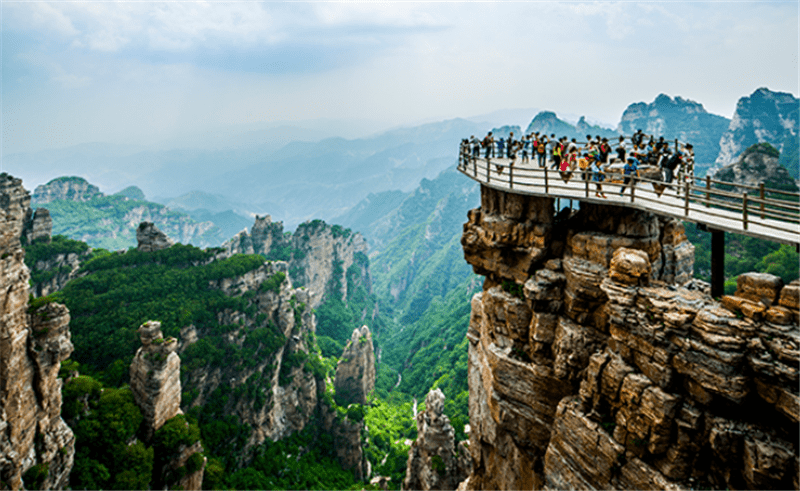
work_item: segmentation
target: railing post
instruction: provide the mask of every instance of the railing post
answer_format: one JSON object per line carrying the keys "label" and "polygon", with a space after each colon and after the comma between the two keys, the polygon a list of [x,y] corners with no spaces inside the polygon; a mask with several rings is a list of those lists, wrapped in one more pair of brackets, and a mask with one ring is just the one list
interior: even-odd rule
{"label": "railing post", "polygon": [[634,201],[635,192],[636,184],[636,177],[632,175],[631,178],[631,203],[635,202]]}
{"label": "railing post", "polygon": [[477,179],[478,174],[477,171],[477,158],[473,161],[474,165],[474,175]]}
{"label": "railing post", "polygon": [[491,182],[490,181],[491,164],[488,158],[487,160],[487,164],[486,168],[487,172],[487,183]]}
{"label": "railing post", "polygon": [[710,206],[710,192],[709,192],[711,185],[710,180],[710,176],[706,175],[706,201],[705,206],[708,207]]}
{"label": "railing post", "polygon": [[509,166],[509,188],[512,189],[513,189],[513,170],[514,166],[513,165],[513,160]]}
{"label": "railing post", "polygon": [[549,194],[548,174],[546,164],[544,168],[543,167],[544,173],[545,193],[548,194]]}
{"label": "railing post", "polygon": [[[588,179],[584,179],[585,185],[585,195],[587,199],[589,196],[589,181]],[[587,173],[583,173],[585,177],[586,175],[587,177]]]}
{"label": "railing post", "polygon": [[692,182],[691,181],[687,182],[686,181],[685,201],[684,206],[685,216],[687,216],[688,218],[689,210],[689,202],[691,190]]}
{"label": "railing post", "polygon": [[748,197],[747,192],[744,192],[743,195],[743,204],[742,202],[743,210],[742,208],[743,214],[743,229],[746,230],[748,229]]}
{"label": "railing post", "polygon": [[761,202],[760,205],[760,211],[761,213],[760,218],[763,220],[765,217],[764,210],[765,212],[765,186],[763,182],[761,182],[759,188],[759,194]]}

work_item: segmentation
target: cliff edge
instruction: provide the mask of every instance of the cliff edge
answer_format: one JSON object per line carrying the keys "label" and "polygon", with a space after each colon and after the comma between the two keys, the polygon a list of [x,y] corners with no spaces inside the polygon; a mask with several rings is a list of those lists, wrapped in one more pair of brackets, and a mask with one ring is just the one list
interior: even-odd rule
{"label": "cliff edge", "polygon": [[17,489],[23,488],[60,489],[65,488],[73,464],[75,439],[71,430],[61,418],[61,381],[58,377],[60,362],[69,357],[73,349],[70,339],[68,310],[64,305],[40,301],[29,305],[29,272],[24,263],[24,254],[20,240],[30,213],[30,195],[22,186],[21,181],[3,172],[0,176],[0,488]]}
{"label": "cliff edge", "polygon": [[679,221],[620,207],[586,204],[567,219],[556,220],[552,199],[509,194],[483,187],[481,208],[470,211],[462,239],[466,260],[486,278],[483,291],[473,297],[469,329],[470,447],[474,469],[462,487],[469,489],[640,489],[717,488],[798,489],[797,431],[800,408],[797,371],[799,363],[798,284],[785,285],[770,275],[741,277],[737,293],[718,302],[701,292],[681,287],[691,279],[694,253]]}

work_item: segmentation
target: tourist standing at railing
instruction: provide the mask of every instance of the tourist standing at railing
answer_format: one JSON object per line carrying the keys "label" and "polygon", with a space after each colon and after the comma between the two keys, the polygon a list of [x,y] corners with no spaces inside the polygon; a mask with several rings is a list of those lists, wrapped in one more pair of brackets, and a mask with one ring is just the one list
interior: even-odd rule
{"label": "tourist standing at railing", "polygon": [[470,143],[472,150],[472,154],[473,160],[475,160],[479,157],[479,153],[481,145],[479,140],[473,135],[472,135],[470,139]]}
{"label": "tourist standing at railing", "polygon": [[[635,173],[636,177],[640,177],[639,168],[639,161],[633,157],[629,157],[623,170],[624,176],[624,181],[619,193],[621,196],[624,192],[626,187],[633,179],[632,175]],[[635,186],[635,182],[633,182],[631,186]]]}
{"label": "tourist standing at railing", "polygon": [[502,136],[497,143],[497,152],[498,158],[503,158],[504,154],[505,142],[505,140]]}
{"label": "tourist standing at railing", "polygon": [[540,168],[544,168],[546,164],[547,140],[546,135],[541,135],[537,141],[537,155],[538,163]]}
{"label": "tourist standing at railing", "polygon": [[521,155],[522,163],[525,163],[529,161],[530,135],[523,135],[521,142],[521,151],[522,149]]}
{"label": "tourist standing at railing", "polygon": [[562,157],[562,146],[560,142],[556,140],[552,145],[552,162],[551,168],[559,171]]}
{"label": "tourist standing at railing", "polygon": [[483,140],[482,144],[486,150],[485,153],[485,158],[488,160],[493,154],[494,142],[491,130]]}
{"label": "tourist standing at railing", "polygon": [[602,189],[601,183],[605,180],[605,173],[600,160],[595,160],[592,179],[595,183],[596,187],[596,197],[607,198]]}
{"label": "tourist standing at railing", "polygon": [[578,167],[581,171],[581,179],[585,181],[589,179],[589,175],[591,170],[590,165],[588,154],[584,153],[577,158],[578,163]]}
{"label": "tourist standing at railing", "polygon": [[618,145],[616,149],[617,155],[618,160],[620,160],[620,162],[625,162],[626,148],[627,150],[626,146],[624,136],[620,136]]}
{"label": "tourist standing at railing", "polygon": [[510,132],[509,136],[506,142],[506,157],[508,158],[512,158],[511,156],[514,149],[515,142],[513,138],[514,134],[513,132]]}
{"label": "tourist standing at railing", "polygon": [[637,129],[637,131],[632,135],[631,140],[634,147],[635,148],[639,146],[643,143],[644,137],[645,136],[642,131],[641,129]]}

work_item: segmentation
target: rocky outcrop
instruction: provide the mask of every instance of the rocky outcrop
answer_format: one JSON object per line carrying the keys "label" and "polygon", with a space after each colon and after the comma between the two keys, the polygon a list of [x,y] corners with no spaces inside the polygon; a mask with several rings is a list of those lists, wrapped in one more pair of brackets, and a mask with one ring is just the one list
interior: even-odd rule
{"label": "rocky outcrop", "polygon": [[309,292],[310,298],[309,302],[312,308],[318,307],[325,296],[337,289],[343,301],[347,298],[348,289],[347,272],[355,264],[359,269],[358,274],[369,290],[370,286],[366,252],[368,247],[362,235],[336,225],[331,226],[320,220],[316,220],[300,224],[294,234],[283,233],[283,222],[272,222],[271,217],[267,215],[262,217],[257,216],[250,233],[242,231],[222,246],[230,253],[261,254],[268,259],[286,260],[289,264],[289,272],[294,285],[305,287]]}
{"label": "rocky outcrop", "polygon": [[373,390],[375,386],[375,359],[371,332],[366,325],[354,330],[350,340],[345,347],[337,365],[334,385],[337,400],[340,405],[347,405],[352,403],[365,404],[368,396]]}
{"label": "rocky outcrop", "polygon": [[151,222],[141,222],[137,229],[136,236],[138,245],[137,250],[144,252],[153,252],[171,247],[175,243],[168,236],[161,231]]}
{"label": "rocky outcrop", "polygon": [[136,402],[142,412],[145,439],[149,441],[153,434],[167,421],[179,413],[181,400],[180,359],[176,352],[177,346],[177,339],[172,337],[164,339],[159,321],[149,321],[139,327],[138,331],[142,345],[135,355],[130,367],[130,386]]}
{"label": "rocky outcrop", "polygon": [[[794,192],[799,191],[794,179],[786,168],[779,163],[779,153],[775,148],[765,142],[761,144],[755,144],[748,148],[737,158],[731,163],[718,170],[714,175],[714,179],[732,183],[758,187],[762,183],[768,188]],[[758,191],[751,188],[734,187],[733,191],[738,193],[747,192],[751,195],[758,195]],[[730,186],[726,186],[726,190],[730,190]],[[779,198],[786,199],[784,195]]]}
{"label": "rocky outcrop", "polygon": [[[288,274],[288,264],[282,261],[266,262],[259,268],[240,276],[211,281],[210,287],[221,290],[227,295],[248,295],[248,312],[226,309],[218,315],[218,324],[227,328],[224,341],[234,353],[246,349],[250,353],[247,360],[227,360],[223,363],[192,368],[185,376],[184,390],[197,395],[190,401],[183,401],[187,405],[202,405],[217,394],[236,393],[237,397],[226,398],[223,413],[234,415],[252,429],[245,445],[246,451],[268,440],[276,441],[304,428],[315,415],[325,384],[310,368],[309,355],[311,336],[317,327],[313,310],[308,308],[309,296],[306,290],[293,288]],[[187,326],[181,333],[183,349],[204,337],[206,333],[202,328]],[[242,454],[241,461],[246,462],[250,456]]]}
{"label": "rocky outcrop", "polygon": [[443,413],[445,396],[439,388],[429,392],[425,401],[425,410],[416,414],[417,430],[417,437],[410,449],[403,489],[410,490],[454,490],[469,476],[471,469],[471,459],[465,441],[455,445],[455,432],[447,416]]}
{"label": "rocky outcrop", "polygon": [[37,186],[33,194],[33,202],[38,206],[59,200],[80,201],[88,201],[92,199],[103,195],[97,186],[91,184],[83,178],[74,176],[70,177],[62,177],[52,180],[46,184]]}
{"label": "rocky outcrop", "polygon": [[41,302],[29,305],[28,274],[20,239],[30,208],[30,197],[20,181],[3,172],[0,176],[0,487],[14,489],[38,487],[42,489],[60,489],[66,487],[74,456],[74,435],[61,417],[61,381],[58,377],[60,362],[68,358],[73,349],[68,328],[69,312],[63,305]]}
{"label": "rocky outcrop", "polygon": [[619,135],[616,131],[587,123],[585,117],[581,116],[575,126],[557,117],[556,113],[549,111],[542,111],[536,115],[527,128],[525,134],[535,133],[534,132],[549,136],[554,133],[558,139],[563,136],[576,139],[579,141],[585,141],[586,134],[611,138]]}
{"label": "rocky outcrop", "polygon": [[52,220],[49,211],[45,208],[38,208],[32,213],[30,207],[26,213],[23,226],[22,237],[23,244],[31,244],[35,242],[50,242],[52,231]]}
{"label": "rocky outcrop", "polygon": [[766,88],[759,88],[753,94],[739,99],[734,116],[719,142],[719,154],[716,160],[716,165],[722,167],[733,163],[744,150],[757,143],[768,143],[780,151],[784,152],[784,146],[788,139],[796,139],[798,135],[798,127],[800,116],[800,100],[789,93],[774,92]]}
{"label": "rocky outcrop", "polygon": [[469,330],[470,446],[474,469],[464,486],[473,489],[635,489],[722,488],[785,489],[798,487],[797,425],[800,414],[798,375],[800,336],[797,329],[799,283],[785,286],[772,275],[743,275],[736,294],[717,302],[701,291],[681,287],[691,276],[693,258],[678,222],[635,210],[582,203],[581,211],[565,221],[554,220],[552,199],[520,196],[482,188],[482,209],[471,210],[462,241],[467,261],[486,278],[483,291],[473,297]]}
{"label": "rocky outcrop", "polygon": [[708,113],[700,103],[678,97],[673,98],[661,93],[652,103],[639,102],[629,105],[624,111],[617,129],[622,134],[629,136],[641,129],[645,134],[663,137],[667,140],[677,139],[685,143],[692,143],[694,147],[695,159],[698,168],[706,168],[714,162],[720,150],[720,138],[727,128],[730,120],[724,117]]}

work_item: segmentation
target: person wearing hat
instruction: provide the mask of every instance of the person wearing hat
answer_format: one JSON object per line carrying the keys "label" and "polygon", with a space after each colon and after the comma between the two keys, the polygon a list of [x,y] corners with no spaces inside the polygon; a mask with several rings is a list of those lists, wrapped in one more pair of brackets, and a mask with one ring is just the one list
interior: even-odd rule
{"label": "person wearing hat", "polygon": [[625,188],[632,179],[631,175],[635,173],[637,178],[640,177],[639,168],[639,163],[637,159],[633,157],[628,157],[626,164],[623,170],[624,174],[624,181],[619,193],[621,195],[623,195]]}

